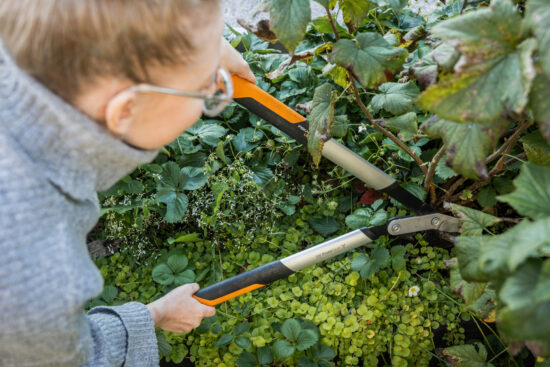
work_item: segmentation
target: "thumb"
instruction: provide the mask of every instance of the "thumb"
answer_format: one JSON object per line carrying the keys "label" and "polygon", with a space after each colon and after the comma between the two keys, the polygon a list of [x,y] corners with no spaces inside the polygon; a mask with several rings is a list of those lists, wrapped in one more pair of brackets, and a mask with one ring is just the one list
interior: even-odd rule
{"label": "thumb", "polygon": [[197,292],[200,288],[200,286],[196,283],[191,283],[186,285],[185,286],[185,291],[190,295],[192,295]]}

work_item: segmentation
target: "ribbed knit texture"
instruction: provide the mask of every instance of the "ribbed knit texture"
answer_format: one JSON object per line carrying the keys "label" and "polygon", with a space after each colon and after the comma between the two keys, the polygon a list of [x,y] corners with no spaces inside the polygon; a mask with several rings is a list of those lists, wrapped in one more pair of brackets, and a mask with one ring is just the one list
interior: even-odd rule
{"label": "ribbed knit texture", "polygon": [[99,218],[99,205],[96,192],[109,187],[140,164],[151,161],[157,152],[136,150],[111,136],[100,126],[63,101],[18,68],[0,43],[0,367],[53,366],[158,366],[157,344],[151,315],[143,304],[133,302],[117,307],[98,307],[85,314],[84,304],[102,292],[103,280],[87,251],[86,236]]}

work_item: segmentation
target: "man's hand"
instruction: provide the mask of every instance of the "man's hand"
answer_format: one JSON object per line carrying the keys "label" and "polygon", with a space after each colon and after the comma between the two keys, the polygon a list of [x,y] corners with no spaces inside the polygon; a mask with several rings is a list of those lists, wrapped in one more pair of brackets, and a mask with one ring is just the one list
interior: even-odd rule
{"label": "man's hand", "polygon": [[243,78],[253,83],[256,83],[256,79],[253,73],[252,73],[248,64],[237,50],[234,49],[231,45],[226,39],[222,37],[221,54],[221,66],[227,70],[230,74],[234,74]]}
{"label": "man's hand", "polygon": [[202,318],[207,317],[214,316],[216,311],[214,307],[207,306],[202,304],[191,296],[200,289],[199,284],[193,283],[178,287],[159,299],[147,305],[147,307],[152,314],[155,326],[167,331],[175,332],[179,333],[184,332],[188,332],[200,325]]}

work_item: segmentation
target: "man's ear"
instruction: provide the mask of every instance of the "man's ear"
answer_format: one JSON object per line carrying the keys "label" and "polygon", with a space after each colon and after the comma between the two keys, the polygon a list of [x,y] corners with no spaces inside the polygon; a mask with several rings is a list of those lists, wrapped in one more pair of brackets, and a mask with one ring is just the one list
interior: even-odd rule
{"label": "man's ear", "polygon": [[136,93],[131,90],[126,90],[119,93],[108,101],[105,113],[106,128],[112,133],[117,136],[124,136],[129,130],[135,118],[135,105]]}

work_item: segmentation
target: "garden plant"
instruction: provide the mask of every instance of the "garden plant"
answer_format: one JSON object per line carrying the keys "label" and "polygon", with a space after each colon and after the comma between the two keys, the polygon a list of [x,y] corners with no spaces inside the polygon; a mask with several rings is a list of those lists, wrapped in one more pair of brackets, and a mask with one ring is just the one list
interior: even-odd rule
{"label": "garden plant", "polygon": [[162,150],[154,162],[142,166],[101,195],[102,219],[89,238],[102,240],[114,254],[95,260],[105,279],[104,294],[90,302],[89,307],[130,301],[151,302],[179,285],[196,282],[205,287],[361,227],[384,224],[389,218],[416,215],[393,198],[370,188],[347,171],[320,157],[326,139],[335,139],[401,183],[402,187],[440,212],[462,219],[461,233],[447,238],[424,234],[382,238],[217,306],[217,314],[186,335],[157,331],[159,351],[166,365],[227,366],[547,366],[550,350],[550,3],[546,0],[448,0],[432,14],[421,16],[406,8],[407,0],[317,0],[326,10],[326,16],[311,20],[310,0],[263,0],[262,5],[271,17],[243,34],[229,28],[225,36],[240,49],[257,77],[257,86],[308,118],[310,126],[306,147],[235,102],[214,119],[203,119]]}

